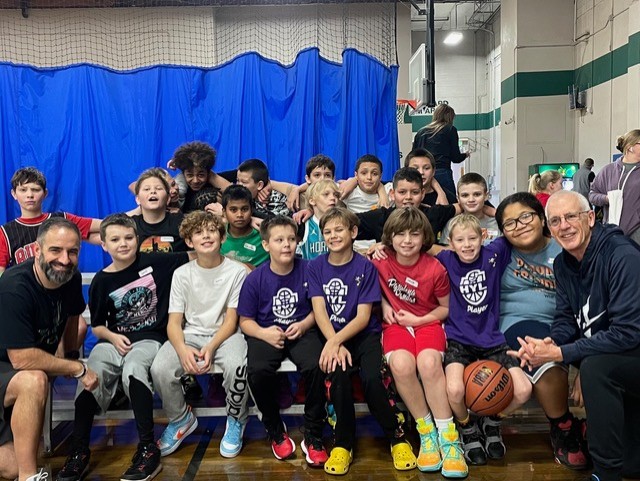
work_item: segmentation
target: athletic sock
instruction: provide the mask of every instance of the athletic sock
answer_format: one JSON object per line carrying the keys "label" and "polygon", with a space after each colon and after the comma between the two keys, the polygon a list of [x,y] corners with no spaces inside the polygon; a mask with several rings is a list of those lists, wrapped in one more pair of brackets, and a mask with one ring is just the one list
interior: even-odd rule
{"label": "athletic sock", "polygon": [[449,425],[449,424],[453,422],[453,416],[445,419],[439,419],[435,418],[434,420],[438,433],[446,431]]}
{"label": "athletic sock", "polygon": [[83,390],[78,396],[75,401],[74,425],[72,435],[72,447],[75,449],[89,447],[91,431],[95,414],[98,412],[99,406],[91,391]]}
{"label": "athletic sock", "polygon": [[129,395],[139,437],[140,443],[147,445],[154,442],[154,434],[153,429],[154,425],[153,418],[153,393],[141,382],[130,375]]}

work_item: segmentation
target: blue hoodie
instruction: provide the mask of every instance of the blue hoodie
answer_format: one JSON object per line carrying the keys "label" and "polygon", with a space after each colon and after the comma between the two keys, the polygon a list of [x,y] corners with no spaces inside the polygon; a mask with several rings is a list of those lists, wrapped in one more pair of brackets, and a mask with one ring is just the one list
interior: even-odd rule
{"label": "blue hoodie", "polygon": [[588,356],[600,354],[625,352],[640,347],[640,301],[638,295],[638,288],[640,284],[640,247],[625,236],[617,226],[596,224],[592,230],[590,240],[584,256],[580,262],[564,250],[555,258],[554,269],[557,285],[555,318],[551,330],[551,338],[561,347],[564,363],[576,363]]}

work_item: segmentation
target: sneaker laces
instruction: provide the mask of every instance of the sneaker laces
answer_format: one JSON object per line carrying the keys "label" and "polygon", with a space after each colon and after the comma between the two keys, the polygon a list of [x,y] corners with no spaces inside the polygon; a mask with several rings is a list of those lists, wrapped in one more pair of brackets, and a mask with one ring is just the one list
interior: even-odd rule
{"label": "sneaker laces", "polygon": [[240,439],[242,435],[242,424],[237,420],[233,418],[228,418],[228,425],[226,431],[228,436],[230,436],[234,439]]}
{"label": "sneaker laces", "polygon": [[444,435],[440,441],[441,445],[441,449],[443,453],[443,460],[449,458],[458,458],[462,456],[464,452],[461,441],[459,439],[455,440],[448,440]]}
{"label": "sneaker laces", "polygon": [[83,450],[76,450],[69,455],[63,467],[64,470],[77,471],[82,471],[84,467],[85,461],[84,463],[84,458],[86,454]]}
{"label": "sneaker laces", "polygon": [[420,447],[421,451],[429,451],[436,448],[436,444],[437,438],[434,437],[435,429],[429,433],[425,435],[419,435],[420,441]]}
{"label": "sneaker laces", "polygon": [[145,463],[146,454],[150,451],[147,445],[140,445],[132,458],[132,464],[131,468],[138,469]]}

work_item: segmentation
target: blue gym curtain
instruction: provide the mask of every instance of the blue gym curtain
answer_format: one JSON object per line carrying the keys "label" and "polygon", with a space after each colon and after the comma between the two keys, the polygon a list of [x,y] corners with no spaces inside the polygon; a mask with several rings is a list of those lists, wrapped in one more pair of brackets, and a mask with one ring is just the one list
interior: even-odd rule
{"label": "blue gym curtain", "polygon": [[[191,140],[202,140],[211,144],[218,152],[215,170],[233,169],[243,160],[257,156],[267,163],[272,178],[298,183],[304,179],[304,167],[308,158],[320,152],[333,158],[337,167],[336,178],[352,176],[356,159],[367,152],[382,158],[386,179],[398,165],[398,141],[395,115],[397,67],[387,67],[372,57],[351,49],[344,50],[342,64],[332,63],[322,58],[317,48],[301,51],[293,65],[285,66],[250,52],[214,69],[162,66],[126,72],[118,72],[91,65],[46,69],[0,63],[0,167],[2,199],[0,206],[0,223],[19,216],[17,205],[10,195],[9,178],[18,167],[35,166],[44,172],[48,180],[49,195],[45,203],[45,211],[63,210],[85,216],[101,218],[113,212],[129,210],[136,205],[127,187],[146,168],[165,165],[178,145]],[[84,246],[80,269],[95,272],[104,266],[101,248]]]}

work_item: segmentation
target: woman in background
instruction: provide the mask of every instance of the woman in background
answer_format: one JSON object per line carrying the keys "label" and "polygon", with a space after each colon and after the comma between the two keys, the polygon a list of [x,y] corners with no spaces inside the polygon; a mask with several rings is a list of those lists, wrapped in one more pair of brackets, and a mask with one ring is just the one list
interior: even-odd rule
{"label": "woman in background", "polygon": [[558,171],[554,170],[548,170],[540,174],[536,173],[530,178],[529,185],[529,192],[535,195],[542,205],[544,207],[545,207],[550,196],[557,191],[562,190],[562,177]]}
{"label": "woman in background", "polygon": [[425,127],[419,130],[415,136],[412,149],[421,148],[428,150],[435,158],[436,162],[436,169],[435,178],[440,184],[442,188],[451,192],[456,192],[456,187],[453,178],[453,173],[451,169],[451,163],[460,163],[469,157],[469,153],[461,153],[459,147],[459,138],[457,129],[453,125],[453,121],[455,117],[455,112],[453,108],[445,104],[439,104],[434,111],[432,122]]}
{"label": "woman in background", "polygon": [[640,129],[635,129],[617,138],[617,149],[623,153],[623,157],[613,163],[607,165],[598,173],[591,186],[589,201],[594,205],[603,207],[604,222],[618,224],[624,233],[640,245]]}

